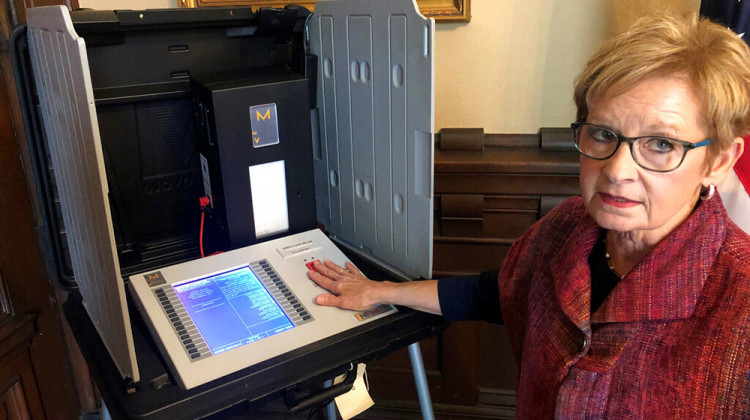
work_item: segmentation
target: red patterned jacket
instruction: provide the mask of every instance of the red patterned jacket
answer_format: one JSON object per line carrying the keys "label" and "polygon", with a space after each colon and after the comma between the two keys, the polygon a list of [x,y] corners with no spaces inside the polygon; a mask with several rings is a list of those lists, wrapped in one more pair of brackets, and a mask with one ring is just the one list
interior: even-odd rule
{"label": "red patterned jacket", "polygon": [[569,199],[549,213],[514,244],[505,260],[499,276],[500,300],[503,317],[519,365],[518,418],[674,418],[695,419],[712,418],[750,419],[750,238],[730,221],[718,195],[700,206],[621,280],[600,308],[590,317],[590,274],[588,258],[601,230],[585,211],[580,197]]}

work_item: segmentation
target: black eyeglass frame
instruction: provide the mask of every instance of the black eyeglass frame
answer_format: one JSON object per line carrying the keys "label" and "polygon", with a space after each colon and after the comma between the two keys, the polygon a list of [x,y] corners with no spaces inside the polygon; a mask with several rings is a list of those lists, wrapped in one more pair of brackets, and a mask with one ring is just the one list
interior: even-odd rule
{"label": "black eyeglass frame", "polygon": [[[649,171],[661,173],[666,173],[671,172],[679,168],[683,162],[688,152],[693,149],[711,144],[712,140],[709,138],[697,143],[693,143],[686,141],[663,136],[656,136],[652,135],[632,137],[626,137],[612,129],[607,127],[582,121],[575,121],[570,125],[574,132],[574,141],[576,149],[581,155],[594,160],[605,160],[611,158],[619,149],[621,143],[627,143],[631,152],[631,156],[636,164],[640,167]],[[677,165],[673,168],[666,170],[660,170],[649,168],[640,163],[634,153],[633,148],[633,143],[642,138],[659,138],[675,142],[683,146],[683,155]],[[606,130],[616,136],[618,140],[617,145],[609,155],[605,157],[594,157],[587,154],[582,151],[579,146],[579,141],[578,128],[583,126],[590,126]]]}

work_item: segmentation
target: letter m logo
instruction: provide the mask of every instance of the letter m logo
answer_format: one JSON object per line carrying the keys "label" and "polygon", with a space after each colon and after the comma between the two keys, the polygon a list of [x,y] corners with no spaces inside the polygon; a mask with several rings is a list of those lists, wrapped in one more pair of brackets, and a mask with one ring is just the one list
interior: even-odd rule
{"label": "letter m logo", "polygon": [[143,275],[146,281],[149,286],[153,286],[166,283],[166,281],[160,271],[150,273],[146,274]]}
{"label": "letter m logo", "polygon": [[269,118],[270,118],[270,108],[267,108],[264,114],[261,114],[260,111],[256,110],[256,119],[257,121],[266,120]]}

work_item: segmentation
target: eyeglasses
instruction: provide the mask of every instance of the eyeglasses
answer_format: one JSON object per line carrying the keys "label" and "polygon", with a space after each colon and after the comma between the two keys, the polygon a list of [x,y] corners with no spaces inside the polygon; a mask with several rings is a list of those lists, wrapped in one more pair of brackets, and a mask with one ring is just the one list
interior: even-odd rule
{"label": "eyeglasses", "polygon": [[613,156],[623,142],[628,144],[634,161],[641,167],[647,170],[657,172],[669,172],[678,168],[682,163],[688,151],[711,144],[711,139],[707,139],[700,142],[694,143],[666,137],[652,136],[626,137],[608,128],[602,126],[577,121],[571,124],[575,132],[575,145],[580,154],[589,158],[600,160],[605,160]]}

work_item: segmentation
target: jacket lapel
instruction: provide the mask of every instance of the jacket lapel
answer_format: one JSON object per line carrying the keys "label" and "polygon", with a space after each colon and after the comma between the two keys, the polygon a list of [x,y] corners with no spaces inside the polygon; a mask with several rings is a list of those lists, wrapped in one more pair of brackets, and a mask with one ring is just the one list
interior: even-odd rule
{"label": "jacket lapel", "polygon": [[552,261],[552,273],[557,300],[561,308],[568,318],[583,332],[588,336],[590,328],[591,276],[588,261],[588,257],[592,250],[601,229],[587,213],[581,219]]}
{"label": "jacket lapel", "polygon": [[650,252],[644,258],[636,267],[621,280],[592,318],[592,322],[627,322],[687,318],[693,313],[711,268],[719,252],[726,229],[721,213],[725,211],[719,197],[715,196],[711,199],[701,203],[693,213]]}

